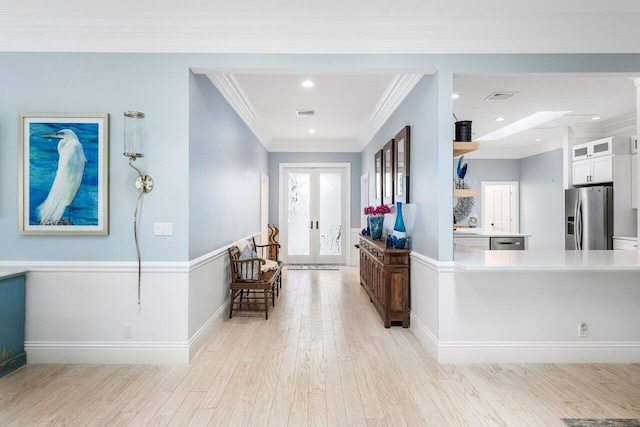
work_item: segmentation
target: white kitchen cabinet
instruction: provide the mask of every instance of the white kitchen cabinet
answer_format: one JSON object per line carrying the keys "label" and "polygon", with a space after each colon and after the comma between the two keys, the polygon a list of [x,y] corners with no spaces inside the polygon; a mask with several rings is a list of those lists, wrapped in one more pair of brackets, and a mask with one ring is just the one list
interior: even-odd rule
{"label": "white kitchen cabinet", "polygon": [[490,237],[454,237],[454,246],[456,246],[470,249],[483,250],[490,250]]}
{"label": "white kitchen cabinet", "polygon": [[630,238],[626,237],[619,237],[613,236],[613,250],[638,250],[638,243],[637,239]]}
{"label": "white kitchen cabinet", "polygon": [[613,154],[614,139],[613,137],[610,137],[573,146],[572,149],[572,160],[575,161],[594,157],[605,156]]}
{"label": "white kitchen cabinet", "polygon": [[608,155],[599,157],[589,158],[582,160],[572,162],[572,185],[578,185],[613,182],[613,155]]}

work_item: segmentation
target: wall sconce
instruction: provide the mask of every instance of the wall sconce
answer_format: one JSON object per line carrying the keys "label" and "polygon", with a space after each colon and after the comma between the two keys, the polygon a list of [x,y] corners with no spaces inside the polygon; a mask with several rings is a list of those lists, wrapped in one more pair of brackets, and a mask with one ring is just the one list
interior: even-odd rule
{"label": "wall sconce", "polygon": [[138,262],[138,305],[140,305],[141,281],[141,254],[138,240],[137,225],[139,207],[140,207],[143,195],[151,191],[154,185],[153,179],[148,175],[142,173],[133,163],[138,158],[143,156],[145,136],[145,129],[144,125],[145,114],[140,111],[124,111],[124,156],[129,157],[129,166],[137,172],[138,176],[135,181],[135,188],[140,192],[136,204],[134,214],[134,238],[136,247]]}

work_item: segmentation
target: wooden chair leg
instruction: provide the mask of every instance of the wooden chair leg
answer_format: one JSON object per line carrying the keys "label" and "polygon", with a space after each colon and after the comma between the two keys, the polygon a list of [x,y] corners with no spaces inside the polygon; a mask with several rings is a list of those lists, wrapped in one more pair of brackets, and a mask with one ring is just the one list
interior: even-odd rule
{"label": "wooden chair leg", "polygon": [[269,312],[268,305],[268,291],[266,290],[264,290],[264,295],[265,313],[265,319],[268,320],[268,310]]}
{"label": "wooden chair leg", "polygon": [[274,307],[275,303],[275,292],[272,286],[270,290],[272,302],[272,307]]}
{"label": "wooden chair leg", "polygon": [[231,320],[232,316],[234,303],[236,292],[235,288],[234,290],[233,288],[231,291],[230,310],[229,317]]}

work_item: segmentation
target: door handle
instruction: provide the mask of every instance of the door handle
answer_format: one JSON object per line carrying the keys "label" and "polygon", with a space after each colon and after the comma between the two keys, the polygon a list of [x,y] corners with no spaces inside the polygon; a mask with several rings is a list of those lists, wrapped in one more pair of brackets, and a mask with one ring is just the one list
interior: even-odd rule
{"label": "door handle", "polygon": [[319,229],[318,221],[316,221],[316,229]]}
{"label": "door handle", "polygon": [[310,224],[310,229],[313,229],[313,221],[311,221]]}

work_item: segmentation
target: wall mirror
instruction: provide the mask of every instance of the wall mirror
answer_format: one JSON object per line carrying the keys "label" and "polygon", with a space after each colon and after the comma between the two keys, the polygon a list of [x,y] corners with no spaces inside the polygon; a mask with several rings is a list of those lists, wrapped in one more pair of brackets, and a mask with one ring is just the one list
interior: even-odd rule
{"label": "wall mirror", "polygon": [[394,141],[392,138],[388,143],[384,145],[382,158],[383,166],[383,204],[394,204],[394,172],[393,168],[394,162]]}
{"label": "wall mirror", "polygon": [[378,205],[382,203],[382,176],[383,150],[381,150],[376,153],[375,158],[375,195],[374,200],[375,198],[375,204]]}
{"label": "wall mirror", "polygon": [[410,180],[410,127],[407,126],[398,133],[394,139],[394,168],[393,168],[395,175],[395,202],[410,203],[410,194],[409,190]]}

